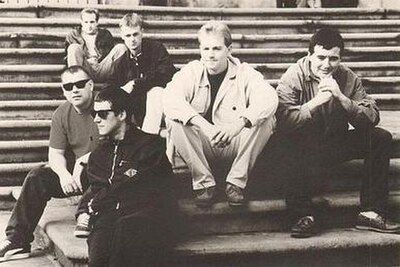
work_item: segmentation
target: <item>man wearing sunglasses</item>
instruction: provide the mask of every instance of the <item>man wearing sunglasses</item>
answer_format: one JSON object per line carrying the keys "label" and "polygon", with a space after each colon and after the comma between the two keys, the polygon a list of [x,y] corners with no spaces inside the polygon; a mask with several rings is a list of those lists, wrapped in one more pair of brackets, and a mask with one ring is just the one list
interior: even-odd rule
{"label": "man wearing sunglasses", "polygon": [[168,221],[174,218],[174,204],[172,192],[173,175],[171,166],[165,154],[165,147],[162,140],[159,136],[143,132],[131,123],[132,105],[127,93],[114,87],[101,90],[95,99],[92,115],[100,134],[105,140],[90,154],[88,166],[88,178],[90,187],[86,195],[90,200],[87,205],[91,215],[91,231],[88,238],[89,252],[89,266],[139,266],[159,266],[152,260],[160,260],[157,255],[162,250],[161,246],[170,233]]}
{"label": "man wearing sunglasses", "polygon": [[106,29],[97,27],[100,16],[98,10],[91,8],[86,8],[81,11],[80,22],[80,26],[72,30],[66,37],[65,43],[67,56],[66,59],[68,67],[76,65],[83,66],[88,71],[90,76],[97,82],[104,82],[108,79],[115,61],[127,50],[126,46],[122,44],[115,45],[114,39],[110,32]]}
{"label": "man wearing sunglasses", "polygon": [[[30,243],[34,240],[33,232],[48,202],[52,197],[59,198],[82,194],[87,184],[85,177],[83,170],[87,163],[90,152],[97,146],[99,137],[98,130],[90,115],[93,99],[93,82],[85,71],[79,66],[74,66],[65,70],[61,76],[63,92],[67,101],[58,107],[52,116],[48,157],[49,162],[48,166],[44,166],[33,169],[28,173],[23,184],[20,196],[14,207],[6,229],[6,240],[0,244],[0,262],[9,260],[29,257],[30,249]],[[75,158],[68,157],[72,152]]]}
{"label": "man wearing sunglasses", "polygon": [[110,76],[110,83],[125,90],[130,95],[134,110],[133,111],[136,124],[144,131],[150,133],[159,134],[163,112],[161,100],[162,90],[171,79],[176,70],[165,47],[159,42],[149,39],[143,38],[143,21],[140,16],[134,13],[129,13],[122,18],[119,25],[122,38],[127,49],[125,53],[115,61],[114,65],[113,72]]}

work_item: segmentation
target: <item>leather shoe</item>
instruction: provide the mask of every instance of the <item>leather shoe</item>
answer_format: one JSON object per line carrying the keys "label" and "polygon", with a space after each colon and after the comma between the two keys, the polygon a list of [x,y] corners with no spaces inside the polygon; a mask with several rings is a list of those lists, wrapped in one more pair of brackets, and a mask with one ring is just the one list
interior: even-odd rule
{"label": "leather shoe", "polygon": [[227,184],[225,192],[227,197],[227,200],[230,206],[242,206],[245,204],[245,200],[243,192],[243,190],[237,186],[230,183],[227,183]]}
{"label": "leather shoe", "polygon": [[370,218],[360,213],[357,218],[357,220],[355,228],[361,230],[366,230],[379,232],[384,233],[400,233],[400,225],[399,223],[393,222],[382,216],[378,214],[375,218]]}
{"label": "leather shoe", "polygon": [[195,204],[199,207],[210,207],[213,203],[214,198],[215,194],[215,186],[211,186],[213,187],[210,187],[194,191],[195,197]]}
{"label": "leather shoe", "polygon": [[307,216],[300,218],[297,222],[291,229],[291,237],[296,238],[307,238],[312,236],[316,234],[317,233],[315,220],[313,216]]}

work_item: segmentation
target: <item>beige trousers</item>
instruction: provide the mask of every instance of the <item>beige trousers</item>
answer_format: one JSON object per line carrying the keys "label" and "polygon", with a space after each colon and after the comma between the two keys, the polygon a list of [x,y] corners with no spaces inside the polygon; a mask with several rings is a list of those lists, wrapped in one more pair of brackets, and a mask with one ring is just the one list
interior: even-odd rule
{"label": "beige trousers", "polygon": [[208,138],[195,126],[186,126],[178,122],[167,120],[168,140],[168,144],[174,146],[176,150],[186,163],[192,175],[192,180],[193,190],[198,190],[216,185],[215,179],[210,164],[218,163],[231,164],[231,167],[226,177],[226,181],[241,188],[245,188],[248,180],[248,176],[253,167],[258,156],[266,144],[273,132],[276,123],[275,116],[256,126],[249,128],[244,128],[240,134],[233,138],[231,144],[224,148],[212,147]]}

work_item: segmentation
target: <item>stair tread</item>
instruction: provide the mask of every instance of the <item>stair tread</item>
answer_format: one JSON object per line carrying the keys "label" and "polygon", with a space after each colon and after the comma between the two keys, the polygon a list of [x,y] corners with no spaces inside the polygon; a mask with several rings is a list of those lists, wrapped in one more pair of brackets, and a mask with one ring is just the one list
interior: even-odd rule
{"label": "stair tread", "polygon": [[[376,246],[395,245],[400,247],[400,235],[386,235],[362,232],[357,231],[350,229],[336,229],[329,230],[320,235],[310,239],[300,241],[289,238],[289,233],[273,233],[269,232],[259,233],[244,233],[224,235],[198,236],[191,237],[176,247],[175,250],[188,256],[193,255],[212,255],[236,253],[246,254],[249,253],[271,253],[287,251],[303,251],[344,248],[345,247]],[[86,240],[73,237],[72,233],[75,226],[74,214],[77,207],[69,204],[64,200],[51,200],[53,203],[58,202],[57,204],[48,207],[39,225],[43,228],[55,245],[61,249],[68,258],[77,259],[87,259],[87,247]],[[346,194],[334,194],[330,196],[331,201],[340,207],[353,206],[358,203],[358,197],[356,193],[348,193]],[[278,209],[284,212],[284,206],[280,205],[274,207],[271,201],[265,200],[263,205],[270,208],[264,208],[262,212],[270,212]],[[186,206],[185,213],[192,211],[195,214],[201,212],[201,210]],[[400,191],[392,192],[392,196],[400,203]],[[231,209],[224,209],[224,213],[235,212]],[[59,212],[61,207],[64,212]],[[257,212],[257,208],[256,210],[247,212]],[[216,212],[217,216],[221,212]]]}

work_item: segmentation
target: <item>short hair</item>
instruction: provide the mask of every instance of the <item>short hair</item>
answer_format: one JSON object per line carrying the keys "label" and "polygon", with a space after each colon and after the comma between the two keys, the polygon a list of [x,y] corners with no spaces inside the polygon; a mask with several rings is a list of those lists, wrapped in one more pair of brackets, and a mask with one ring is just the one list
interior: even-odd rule
{"label": "short hair", "polygon": [[122,89],[116,86],[110,85],[107,86],[102,88],[96,96],[94,100],[96,102],[103,102],[105,101],[110,103],[111,108],[114,112],[118,114],[124,111],[126,112],[127,116],[126,122],[129,123],[131,122],[131,118],[133,113],[133,105],[130,97],[129,94]]}
{"label": "short hair", "polygon": [[329,50],[333,48],[334,47],[339,47],[340,49],[340,54],[342,54],[344,49],[344,42],[342,37],[339,32],[335,29],[329,28],[323,28],[319,30],[311,37],[309,45],[309,53],[312,54],[314,53],[314,48],[316,45],[320,45],[325,49]]}
{"label": "short hair", "polygon": [[92,79],[90,75],[89,75],[87,70],[83,67],[79,65],[74,65],[69,67],[68,67],[63,70],[61,76],[61,77],[67,73],[72,74],[74,74],[80,72],[86,73],[84,74],[90,79]]}
{"label": "short hair", "polygon": [[100,17],[99,11],[97,9],[91,8],[84,8],[81,12],[80,17],[82,20],[83,14],[93,14],[95,15],[95,19],[97,23]]}
{"label": "short hair", "polygon": [[139,26],[142,30],[144,24],[142,18],[137,14],[133,12],[131,13],[125,14],[121,19],[119,23],[119,27],[121,28],[125,26],[126,27],[135,27]]}
{"label": "short hair", "polygon": [[228,47],[232,44],[232,38],[230,30],[226,24],[220,21],[209,21],[200,28],[198,32],[198,39],[200,43],[200,37],[204,34],[216,34],[222,36],[224,39],[225,46]]}

